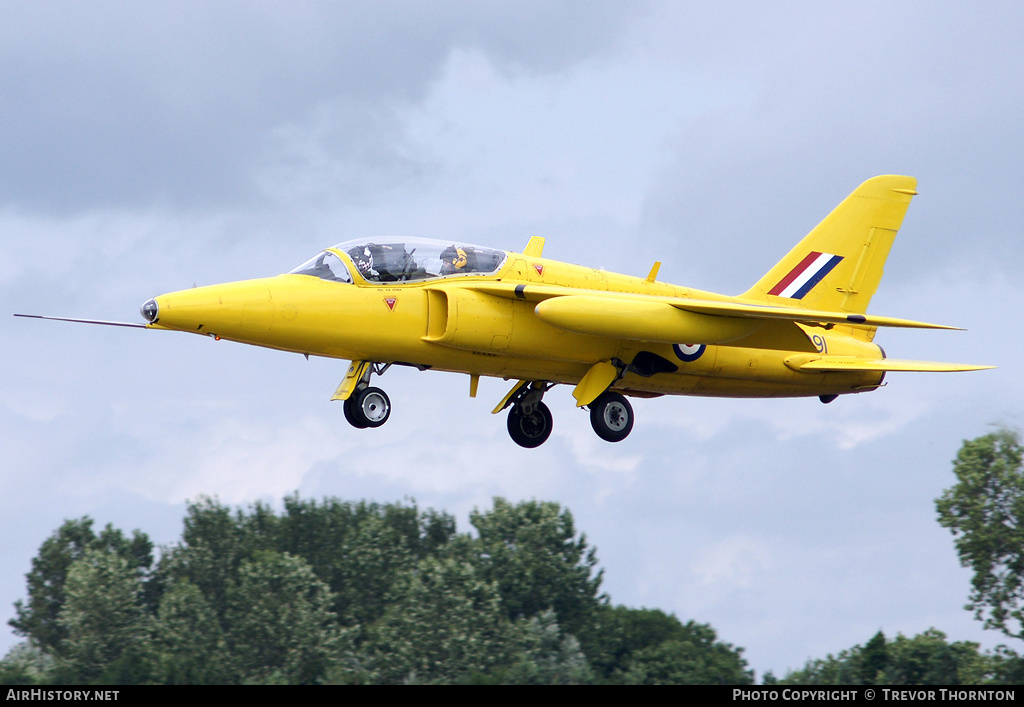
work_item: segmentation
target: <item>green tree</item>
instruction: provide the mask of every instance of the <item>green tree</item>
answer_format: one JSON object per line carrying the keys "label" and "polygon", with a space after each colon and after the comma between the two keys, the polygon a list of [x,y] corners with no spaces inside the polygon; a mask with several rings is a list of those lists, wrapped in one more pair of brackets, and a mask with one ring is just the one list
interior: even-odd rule
{"label": "green tree", "polygon": [[973,569],[972,587],[967,608],[973,610],[976,618],[984,621],[985,628],[995,628],[1012,637],[1024,639],[1024,470],[1021,465],[1024,452],[1020,437],[1016,432],[1004,429],[963,443],[954,462],[957,483],[935,501],[940,524],[951,530],[961,565]]}
{"label": "green tree", "polygon": [[594,571],[597,563],[594,549],[588,547],[585,535],[577,537],[571,513],[554,502],[527,501],[514,505],[501,498],[495,498],[493,510],[482,512],[475,509],[470,515],[470,522],[478,532],[478,560],[484,578],[496,584],[509,620],[535,616],[549,608],[555,610],[560,626],[576,636],[589,624],[604,598],[598,594],[603,570]]}
{"label": "green tree", "polygon": [[584,632],[585,640],[584,647],[600,680],[613,682],[621,681],[621,675],[627,671],[633,654],[643,649],[653,647],[673,638],[685,638],[684,626],[676,617],[656,609],[636,608],[603,605],[596,611],[592,625]]}
{"label": "green tree", "polygon": [[629,659],[622,681],[627,684],[674,684],[678,685],[719,684],[752,684],[753,676],[742,656],[742,650],[717,640],[716,632],[709,626],[691,621],[685,624],[677,636],[634,652]]}
{"label": "green tree", "polygon": [[[31,571],[26,575],[28,602],[15,601],[15,617],[9,621],[16,634],[27,637],[42,649],[59,654],[68,632],[57,620],[65,603],[65,585],[70,566],[90,549],[114,552],[126,560],[133,574],[140,579],[145,578],[153,562],[151,542],[145,534],[135,530],[130,539],[108,524],[98,535],[92,530],[93,520],[88,517],[65,521],[56,532],[44,541],[32,563]],[[148,603],[151,599],[147,592],[143,594]]]}
{"label": "green tree", "polygon": [[223,630],[214,610],[197,586],[187,579],[183,578],[176,581],[162,596],[154,629],[153,644],[158,657],[161,680],[167,684],[217,684],[231,681],[234,676]]}
{"label": "green tree", "polygon": [[880,629],[877,634],[865,644],[860,656],[859,666],[860,684],[870,685],[884,679],[883,675],[890,662],[890,654],[886,638]]}
{"label": "green tree", "polygon": [[611,684],[632,683],[701,684],[746,684],[752,682],[752,676],[742,655],[742,649],[717,641],[714,630],[709,626],[692,622],[683,623],[675,616],[656,609],[602,606],[595,615],[594,622],[587,632],[584,647],[594,668],[598,681]]}
{"label": "green tree", "polygon": [[881,631],[863,646],[858,645],[835,656],[809,661],[803,669],[789,673],[781,682],[791,684],[823,684],[834,685],[849,684],[904,685],[967,685],[987,682],[996,676],[1005,660],[1001,656],[980,653],[977,642],[948,642],[944,633],[933,628],[911,638],[898,634],[894,640],[887,641]]}
{"label": "green tree", "polygon": [[262,502],[234,511],[214,499],[204,498],[189,504],[181,543],[167,551],[158,574],[162,583],[170,583],[179,577],[186,577],[200,588],[221,619],[225,612],[227,587],[235,580],[242,564],[263,551],[274,551],[304,558],[320,580],[326,582],[335,596],[333,609],[343,624],[354,625],[377,619],[385,612],[384,597],[399,573],[413,568],[419,560],[437,552],[455,536],[454,517],[431,510],[422,512],[414,505],[347,502],[336,499],[302,500],[295,495],[284,498],[284,512],[279,515]]}
{"label": "green tree", "polygon": [[141,682],[149,676],[148,658],[151,623],[142,601],[142,586],[135,568],[125,558],[112,551],[90,549],[69,567],[65,585],[65,601],[57,622],[66,633],[61,652],[61,662],[78,681]]}
{"label": "green tree", "polygon": [[319,577],[329,585],[336,598],[334,609],[346,626],[370,622],[381,617],[386,607],[384,601],[389,589],[400,573],[413,569],[418,561],[434,554],[455,536],[455,522],[452,516],[430,510],[421,513],[415,505],[342,502],[337,499],[325,499],[321,502],[300,500],[297,496],[285,497],[284,513],[280,520],[276,549],[306,558]]}
{"label": "green tree", "polygon": [[189,502],[183,525],[182,539],[179,544],[166,550],[156,573],[161,586],[169,586],[181,579],[186,579],[197,587],[220,621],[224,621],[228,604],[227,595],[230,587],[236,583],[242,564],[261,550],[270,549],[274,542],[274,515],[264,504],[255,504],[248,515],[239,510],[235,512],[215,499],[204,497],[195,502]]}
{"label": "green tree", "polygon": [[0,662],[0,685],[27,685],[46,684],[55,667],[52,657],[46,654],[37,646],[28,641],[24,641],[12,647]]}
{"label": "green tree", "polygon": [[451,558],[441,559],[429,557],[420,562],[414,571],[403,573],[388,595],[388,608],[382,618],[367,629],[368,635],[363,647],[373,680],[386,683],[413,682],[454,682],[473,674],[488,674],[496,667],[508,664],[511,650],[511,625],[505,618],[497,588],[494,583],[482,578],[472,564]]}
{"label": "green tree", "polygon": [[0,680],[15,682],[312,683],[476,682],[533,684],[611,682],[749,682],[741,651],[716,640],[713,629],[652,610],[611,609],[599,591],[602,576],[593,550],[576,530],[570,512],[557,504],[534,501],[514,504],[498,498],[491,510],[475,510],[471,517],[478,534],[457,533],[453,516],[408,504],[303,500],[290,495],[281,513],[262,503],[234,509],[207,497],[188,505],[180,542],[164,549],[158,567],[151,573],[152,545],[140,532],[129,538],[110,526],[95,535],[90,518],[67,522],[44,543],[28,577],[29,599],[17,604],[16,629],[29,638],[25,650],[0,662]]}
{"label": "green tree", "polygon": [[317,578],[309,565],[301,558],[274,552],[266,552],[243,564],[239,572],[238,583],[229,590],[226,617],[226,640],[233,655],[239,678],[251,682],[313,683],[323,678],[341,649],[343,637],[334,614],[330,609],[333,599],[328,586]]}
{"label": "green tree", "polygon": [[968,685],[977,684],[986,680],[992,667],[991,663],[979,650],[979,644],[965,641],[949,643],[944,633],[934,629],[930,629],[910,639],[900,634],[887,645],[888,663],[884,673],[885,684],[898,685],[928,684],[933,685]]}
{"label": "green tree", "polygon": [[993,662],[991,684],[1019,685],[1024,683],[1024,658],[1005,646],[999,645],[991,656]]}
{"label": "green tree", "polygon": [[410,549],[407,537],[376,515],[369,515],[360,520],[333,549],[337,555],[330,566],[325,568],[336,594],[335,608],[346,625],[354,625],[371,622],[380,618],[385,613],[387,594],[400,574],[414,569],[417,562],[414,551]]}
{"label": "green tree", "polygon": [[594,673],[576,638],[562,631],[554,611],[549,609],[535,616],[517,621],[515,626],[514,643],[516,651],[511,668],[503,672],[501,682],[508,684],[561,685],[586,684],[594,682]]}

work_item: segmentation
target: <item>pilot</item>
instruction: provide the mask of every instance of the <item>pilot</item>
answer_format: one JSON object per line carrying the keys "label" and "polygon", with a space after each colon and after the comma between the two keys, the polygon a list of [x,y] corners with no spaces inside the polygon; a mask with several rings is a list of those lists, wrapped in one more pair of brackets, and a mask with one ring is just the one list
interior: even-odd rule
{"label": "pilot", "polygon": [[453,245],[448,247],[442,252],[440,257],[442,262],[441,275],[445,275],[466,272],[468,271],[467,267],[468,259],[466,251]]}
{"label": "pilot", "polygon": [[371,280],[376,280],[379,276],[379,272],[373,268],[374,260],[370,247],[366,246],[358,246],[349,250],[348,254],[364,279]]}

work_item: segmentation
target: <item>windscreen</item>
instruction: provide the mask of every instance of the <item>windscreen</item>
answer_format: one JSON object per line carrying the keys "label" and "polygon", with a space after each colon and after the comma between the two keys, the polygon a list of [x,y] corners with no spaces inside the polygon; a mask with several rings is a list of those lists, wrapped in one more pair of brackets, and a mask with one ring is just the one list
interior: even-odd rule
{"label": "windscreen", "polygon": [[352,278],[346,266],[338,255],[329,250],[325,250],[291,271],[290,274],[311,275],[326,280],[348,283],[352,283]]}

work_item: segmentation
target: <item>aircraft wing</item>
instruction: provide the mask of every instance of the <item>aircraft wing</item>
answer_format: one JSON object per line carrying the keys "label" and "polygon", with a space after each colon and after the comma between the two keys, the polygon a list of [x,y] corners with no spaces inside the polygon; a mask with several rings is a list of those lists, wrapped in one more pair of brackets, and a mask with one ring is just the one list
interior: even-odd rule
{"label": "aircraft wing", "polygon": [[488,283],[472,286],[478,291],[497,296],[536,302],[535,312],[539,318],[559,328],[580,333],[644,341],[719,344],[737,340],[754,332],[770,320],[814,325],[841,324],[868,327],[896,327],[956,330],[954,327],[898,318],[757,304],[735,299],[714,300],[576,289],[560,286]]}
{"label": "aircraft wing", "polygon": [[848,324],[877,327],[890,327],[956,330],[963,330],[958,327],[923,322],[912,320],[867,314],[834,312],[755,304],[732,301],[707,301],[678,299],[671,304],[676,307],[689,311],[712,315],[762,319],[776,319],[811,324],[819,323]]}

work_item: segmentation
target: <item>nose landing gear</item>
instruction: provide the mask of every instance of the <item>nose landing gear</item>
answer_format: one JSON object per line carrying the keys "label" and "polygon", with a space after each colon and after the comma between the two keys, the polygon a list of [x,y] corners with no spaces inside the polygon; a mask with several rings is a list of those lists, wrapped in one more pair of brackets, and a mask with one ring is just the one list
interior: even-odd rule
{"label": "nose landing gear", "polygon": [[368,385],[372,374],[382,375],[391,365],[361,361],[353,362],[346,377],[335,394],[334,399],[342,399],[346,420],[357,429],[381,427],[388,419],[391,411],[391,404],[388,396],[382,389]]}
{"label": "nose landing gear", "polygon": [[391,409],[390,401],[386,393],[380,388],[369,386],[356,391],[344,403],[344,411],[346,419],[355,428],[373,428],[380,427],[388,420]]}

